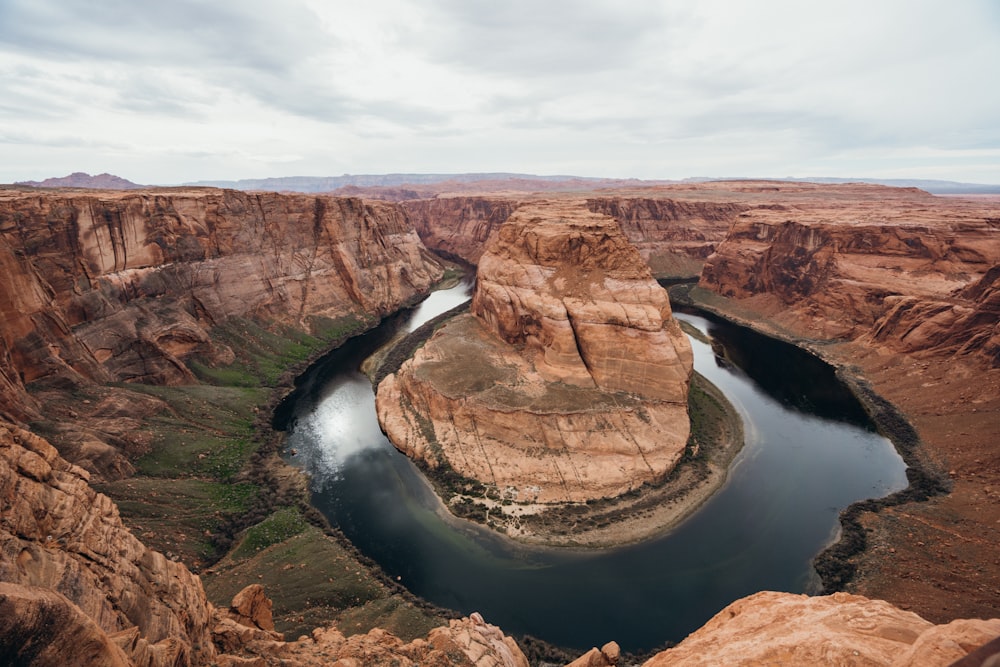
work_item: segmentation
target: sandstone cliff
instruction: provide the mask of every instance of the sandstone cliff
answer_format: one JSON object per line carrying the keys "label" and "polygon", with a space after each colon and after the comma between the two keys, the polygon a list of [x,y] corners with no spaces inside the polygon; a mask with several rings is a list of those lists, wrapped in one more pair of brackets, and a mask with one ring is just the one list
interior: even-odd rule
{"label": "sandstone cliff", "polygon": [[323,665],[341,659],[373,664],[527,667],[527,662],[516,643],[476,614],[432,631],[427,638],[406,643],[381,630],[348,638],[334,627],[321,628],[298,642],[285,642],[271,623],[270,603],[260,586],[251,586],[235,597],[230,610],[217,610],[208,601],[199,579],[180,564],[148,549],[123,526],[113,501],[89,488],[87,472],[63,460],[48,442],[16,426],[0,422],[0,662],[7,664],[112,665],[155,667],[250,664]]}
{"label": "sandstone cliff", "polygon": [[[738,214],[750,207],[750,203],[712,199],[699,192],[676,191],[664,188],[653,192],[613,194],[588,199],[585,204],[590,211],[615,218],[624,233],[656,275],[673,276],[697,276],[704,260],[722,240]],[[518,194],[516,198],[498,196],[440,196],[436,198],[402,202],[402,206],[425,244],[431,248],[459,258],[473,265],[477,264],[490,239],[519,206],[539,199],[539,195]]]}
{"label": "sandstone cliff", "polygon": [[385,379],[378,388],[377,405],[380,422],[397,448],[432,467],[444,465],[519,503],[557,503],[616,496],[663,477],[679,461],[689,432],[686,397],[692,366],[691,349],[672,316],[666,295],[612,219],[587,212],[580,202],[544,202],[520,207],[502,228],[480,261],[472,312],[445,325],[395,374]]}
{"label": "sandstone cliff", "polygon": [[914,613],[901,610],[885,602],[842,593],[820,598],[773,592],[762,592],[732,603],[677,646],[661,653],[645,663],[643,667],[712,667],[723,664],[735,667],[757,665],[832,665],[882,667],[946,667],[1000,635],[1000,620],[960,620],[941,626],[935,626]]}
{"label": "sandstone cliff", "polygon": [[40,405],[25,391],[25,385],[54,386],[118,381],[160,384],[189,383],[195,379],[186,362],[195,355],[210,364],[232,362],[233,351],[211,335],[214,327],[234,317],[252,318],[267,325],[284,324],[303,331],[322,332],[345,320],[372,320],[393,311],[426,292],[441,273],[440,265],[430,256],[398,207],[354,199],[190,189],[89,195],[7,191],[0,195],[0,268],[6,280],[0,295],[0,414],[19,421],[37,417]]}
{"label": "sandstone cliff", "polygon": [[461,259],[470,264],[477,265],[488,241],[519,205],[520,201],[506,197],[468,196],[443,197],[402,202],[401,206],[406,212],[409,220],[427,247]]}
{"label": "sandstone cliff", "polygon": [[703,262],[723,239],[738,215],[749,208],[749,204],[738,201],[717,201],[679,198],[676,192],[674,197],[663,196],[657,197],[601,197],[588,200],[588,207],[594,212],[609,215],[618,221],[624,233],[638,249],[655,274],[674,277],[698,275]]}
{"label": "sandstone cliff", "polygon": [[[740,299],[753,297],[773,299],[772,310],[783,324],[816,338],[866,339],[896,351],[978,355],[990,366],[1000,365],[993,339],[996,334],[995,273],[989,273],[1000,258],[997,211],[975,205],[938,201],[926,194],[869,186],[860,189],[870,198],[839,202],[792,203],[745,211],[706,264],[699,284],[724,296]],[[871,200],[872,188],[885,193],[886,201]]]}
{"label": "sandstone cliff", "polygon": [[[4,603],[14,610],[7,623],[17,616],[22,635],[49,637],[71,626],[52,627],[47,624],[57,618],[75,619],[74,624],[88,628],[98,650],[118,654],[108,646],[107,636],[131,654],[151,656],[151,665],[206,664],[216,654],[210,636],[212,611],[198,579],[182,565],[148,549],[122,526],[115,503],[90,489],[87,472],[63,460],[52,446],[39,437],[14,426],[0,423],[0,551],[0,580],[6,584],[2,592]],[[2,642],[7,646],[14,631],[10,626]],[[51,610],[28,613],[26,606]],[[140,629],[137,638],[128,632],[135,627]],[[64,645],[72,650],[72,640]]]}

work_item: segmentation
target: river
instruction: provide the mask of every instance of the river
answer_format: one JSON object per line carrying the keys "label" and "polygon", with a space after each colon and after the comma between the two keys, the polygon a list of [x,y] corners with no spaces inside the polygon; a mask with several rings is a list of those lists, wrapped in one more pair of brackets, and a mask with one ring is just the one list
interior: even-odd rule
{"label": "river", "polygon": [[304,467],[312,479],[313,504],[363,552],[415,594],[441,606],[467,613],[476,611],[508,633],[532,635],[562,646],[584,649],[615,639],[626,651],[647,650],[684,637],[733,600],[761,590],[809,592],[818,586],[811,559],[837,536],[839,510],[858,500],[883,496],[906,487],[905,465],[889,441],[875,432],[860,406],[825,364],[798,349],[725,323],[690,314],[676,315],[702,332],[692,339],[696,370],[721,389],[743,417],[747,443],[731,465],[727,484],[686,521],[668,534],[632,546],[588,552],[523,547],[479,526],[442,515],[441,504],[415,466],[386,440],[377,423],[372,386],[358,369],[362,361],[400,329],[410,330],[468,298],[469,282],[452,289],[436,292],[416,309],[391,318],[377,330],[351,341],[309,371],[294,399],[276,418],[276,425],[288,429],[288,446],[297,450],[296,464]]}

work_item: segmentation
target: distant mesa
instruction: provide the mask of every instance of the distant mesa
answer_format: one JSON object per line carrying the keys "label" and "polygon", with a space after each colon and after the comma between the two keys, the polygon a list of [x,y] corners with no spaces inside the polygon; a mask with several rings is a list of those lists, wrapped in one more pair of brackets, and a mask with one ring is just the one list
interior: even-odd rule
{"label": "distant mesa", "polygon": [[80,188],[91,189],[124,190],[141,189],[147,187],[109,173],[104,173],[92,176],[83,172],[75,172],[64,177],[49,178],[42,181],[24,181],[15,183],[15,185],[32,187],[49,188]]}

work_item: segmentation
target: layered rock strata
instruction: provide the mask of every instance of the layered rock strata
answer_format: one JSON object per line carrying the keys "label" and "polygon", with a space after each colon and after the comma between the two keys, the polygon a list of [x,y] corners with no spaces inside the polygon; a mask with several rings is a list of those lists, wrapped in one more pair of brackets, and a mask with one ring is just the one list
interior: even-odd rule
{"label": "layered rock strata", "polygon": [[561,503],[616,496],[664,477],[681,458],[688,436],[687,391],[692,369],[692,350],[672,315],[666,294],[612,219],[591,213],[577,202],[542,202],[520,207],[502,228],[480,262],[471,314],[458,317],[440,329],[414,356],[378,386],[377,406],[380,422],[392,442],[403,452],[433,468],[445,465],[519,503]]}
{"label": "layered rock strata", "polygon": [[662,652],[645,663],[643,667],[708,667],[718,665],[862,665],[874,667],[946,667],[1000,635],[1000,620],[958,620],[945,625],[934,625],[914,613],[901,610],[883,601],[842,593],[821,597],[763,591],[732,603],[675,647]]}
{"label": "layered rock strata", "polygon": [[48,442],[18,427],[0,421],[0,661],[4,664],[45,664],[165,667],[254,664],[323,665],[341,659],[373,664],[527,667],[527,662],[514,641],[476,614],[433,630],[427,638],[406,643],[381,630],[349,638],[334,627],[321,628],[302,640],[288,643],[274,630],[270,602],[259,585],[250,586],[236,596],[228,610],[216,609],[209,603],[199,578],[183,565],[147,548],[124,527],[113,501],[89,488],[87,472],[63,460]]}
{"label": "layered rock strata", "polygon": [[319,334],[348,321],[370,321],[393,311],[425,293],[442,272],[397,206],[351,199],[270,193],[254,194],[206,189],[164,190],[135,193],[49,193],[6,191],[0,193],[0,270],[6,281],[0,292],[0,414],[21,422],[39,417],[40,407],[25,385],[69,387],[80,383],[137,382],[156,384],[192,383],[195,379],[186,362],[196,356],[208,365],[233,362],[233,350],[212,335],[213,328],[232,318],[250,318],[268,326],[281,325]]}
{"label": "layered rock strata", "polygon": [[[717,201],[700,197],[700,191],[687,192],[664,189],[634,194],[614,194],[586,199],[586,206],[590,211],[615,218],[624,233],[656,275],[675,276],[697,276],[704,260],[723,239],[739,213],[750,208],[750,204],[739,201]],[[403,202],[401,204],[424,243],[431,248],[475,265],[500,227],[520,205],[537,201],[538,195],[521,194],[516,198],[493,196],[446,196]]]}
{"label": "layered rock strata", "polygon": [[520,201],[506,197],[478,196],[453,196],[402,202],[401,206],[406,212],[409,220],[426,246],[474,265],[477,264],[489,241],[500,227],[520,205]]}
{"label": "layered rock strata", "polygon": [[980,355],[987,366],[998,366],[996,285],[1000,263],[1000,216],[1000,209],[938,200],[924,193],[869,186],[853,186],[864,191],[885,192],[886,201],[865,200],[782,204],[745,211],[705,265],[700,285],[731,299],[768,298],[775,302],[771,310],[788,326],[817,338],[862,339],[897,352],[930,352],[936,354]]}
{"label": "layered rock strata", "polygon": [[617,221],[628,238],[637,248],[656,275],[675,277],[697,276],[705,259],[714,252],[716,245],[722,241],[739,214],[749,208],[749,204],[738,201],[733,202],[704,200],[696,198],[681,198],[676,195],[652,197],[598,197],[587,200],[588,207],[594,212],[609,215]]}

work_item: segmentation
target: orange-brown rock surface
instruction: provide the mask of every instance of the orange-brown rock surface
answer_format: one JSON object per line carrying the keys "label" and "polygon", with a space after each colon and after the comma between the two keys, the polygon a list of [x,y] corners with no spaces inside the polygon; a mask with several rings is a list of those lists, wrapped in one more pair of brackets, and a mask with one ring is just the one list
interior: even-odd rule
{"label": "orange-brown rock surface", "polygon": [[[658,188],[634,192],[611,192],[587,199],[586,205],[592,212],[610,216],[616,220],[624,233],[656,275],[677,276],[697,276],[704,260],[723,239],[738,214],[752,205],[747,203],[706,196],[700,191]],[[427,246],[475,265],[500,227],[519,206],[539,200],[539,194],[520,193],[516,195],[445,196],[401,202],[410,220]]]}
{"label": "orange-brown rock surface", "polygon": [[667,297],[612,218],[588,212],[582,203],[557,201],[521,206],[500,230],[480,262],[471,314],[460,316],[441,328],[397,373],[385,379],[378,388],[377,407],[381,424],[397,448],[433,467],[445,464],[519,502],[554,503],[616,496],[663,477],[679,460],[688,437],[687,390],[692,368],[691,348],[672,316]]}
{"label": "orange-brown rock surface", "polygon": [[732,603],[675,647],[662,652],[645,663],[643,667],[708,667],[722,664],[735,666],[792,665],[834,665],[876,667],[946,667],[1000,634],[1000,619],[958,621],[938,627],[913,613],[901,610],[885,602],[843,593],[820,597],[771,592],[762,592]]}
{"label": "orange-brown rock surface", "polygon": [[[67,383],[118,381],[169,384],[195,381],[186,363],[193,354],[210,363],[231,363],[234,352],[211,335],[212,328],[233,317],[251,318],[269,325],[285,324],[304,331],[320,332],[341,320],[378,318],[424,294],[442,273],[397,206],[320,196],[260,194],[204,189],[180,189],[127,193],[49,193],[6,191],[0,193],[0,272],[5,278],[0,294],[0,414],[19,421],[38,416],[40,405],[25,389],[26,384],[63,386]],[[92,466],[92,473],[109,472]]]}
{"label": "orange-brown rock surface", "polygon": [[402,202],[401,206],[406,212],[409,220],[427,247],[461,259],[466,262],[475,265],[484,251],[489,240],[520,204],[519,200],[497,196],[453,196]]}
{"label": "orange-brown rock surface", "polygon": [[995,495],[1000,482],[1000,453],[995,442],[1000,429],[1000,366],[997,362],[997,269],[1000,259],[1000,197],[935,197],[919,191],[858,185],[816,186],[774,184],[773,206],[748,209],[706,265],[701,285],[730,298],[722,300],[707,295],[705,303],[729,316],[776,335],[806,340],[830,362],[869,382],[873,390],[899,408],[916,431],[905,439],[914,456],[945,482],[946,493],[921,502],[907,502],[860,516],[859,551],[848,560],[848,590],[895,603],[938,623],[961,617],[1000,615],[1000,575],[995,546],[1000,540],[1000,506]]}
{"label": "orange-brown rock surface", "polygon": [[724,239],[730,227],[740,213],[748,208],[749,204],[738,201],[716,201],[698,198],[696,194],[666,191],[658,196],[614,196],[598,197],[588,200],[588,206],[592,211],[609,215],[618,221],[624,233],[638,249],[655,274],[673,277],[697,276],[705,259],[715,250],[716,245]]}
{"label": "orange-brown rock surface", "polygon": [[817,338],[863,339],[895,351],[969,355],[982,355],[988,365],[998,366],[996,277],[1000,259],[1000,210],[937,198],[918,191],[869,186],[849,186],[857,198],[848,200],[798,200],[744,211],[723,242],[707,261],[699,284],[722,295],[738,299],[754,297],[771,299],[779,321]]}
{"label": "orange-brown rock surface", "polygon": [[317,629],[309,639],[286,643],[271,622],[271,602],[258,584],[247,587],[233,599],[230,610],[216,610],[208,601],[199,579],[183,565],[147,548],[123,526],[113,501],[89,488],[87,472],[65,461],[47,441],[11,424],[0,422],[0,662],[7,664],[114,665],[151,667],[249,664],[322,665],[345,659],[344,664],[452,665],[504,667],[528,667],[516,643],[476,614],[432,631],[428,638],[405,643],[383,631],[347,638],[333,627]]}
{"label": "orange-brown rock surface", "polygon": [[[136,627],[141,631],[134,650],[155,656],[155,665],[204,664],[216,654],[208,631],[212,612],[199,580],[180,563],[172,562],[159,553],[150,551],[121,524],[116,505],[108,498],[90,489],[87,472],[66,462],[47,441],[13,425],[0,424],[0,581],[23,587],[47,589],[64,597],[71,606],[60,605],[50,595],[38,598],[52,614],[70,616],[67,610],[77,609],[110,636]],[[73,616],[81,627],[88,624]]]}

